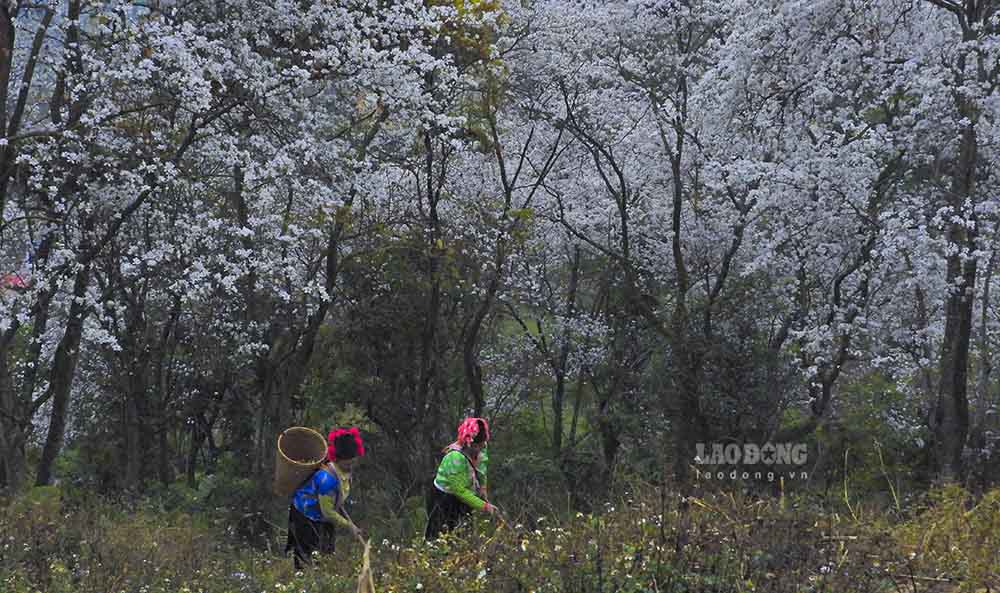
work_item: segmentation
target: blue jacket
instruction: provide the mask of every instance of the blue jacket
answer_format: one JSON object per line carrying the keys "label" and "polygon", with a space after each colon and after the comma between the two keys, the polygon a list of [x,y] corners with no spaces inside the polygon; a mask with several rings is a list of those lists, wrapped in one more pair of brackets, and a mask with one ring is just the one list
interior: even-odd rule
{"label": "blue jacket", "polygon": [[327,496],[332,497],[336,505],[340,505],[340,483],[338,477],[325,469],[319,469],[297,489],[293,496],[292,503],[296,509],[312,521],[325,521],[319,502],[319,496]]}

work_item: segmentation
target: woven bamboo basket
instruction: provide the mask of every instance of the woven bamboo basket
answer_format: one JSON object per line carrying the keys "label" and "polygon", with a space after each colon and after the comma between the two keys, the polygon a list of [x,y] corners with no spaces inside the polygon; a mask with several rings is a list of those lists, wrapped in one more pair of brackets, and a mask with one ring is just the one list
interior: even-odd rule
{"label": "woven bamboo basket", "polygon": [[285,430],[278,436],[273,490],[276,495],[284,497],[290,497],[303,481],[310,477],[315,470],[326,460],[327,446],[326,439],[319,433],[309,428],[303,427],[293,427]]}

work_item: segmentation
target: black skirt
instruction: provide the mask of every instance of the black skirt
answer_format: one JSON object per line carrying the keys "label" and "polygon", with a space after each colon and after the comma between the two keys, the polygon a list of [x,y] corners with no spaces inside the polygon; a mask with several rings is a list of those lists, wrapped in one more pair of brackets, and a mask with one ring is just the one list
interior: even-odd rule
{"label": "black skirt", "polygon": [[471,508],[454,495],[443,492],[432,484],[428,493],[426,507],[428,519],[425,534],[425,540],[430,541],[438,538],[441,533],[455,529],[472,512]]}
{"label": "black skirt", "polygon": [[311,563],[311,555],[314,550],[322,554],[332,553],[335,549],[335,531],[333,523],[314,521],[308,518],[292,505],[289,506],[288,535],[285,552],[293,551],[295,567],[299,569]]}

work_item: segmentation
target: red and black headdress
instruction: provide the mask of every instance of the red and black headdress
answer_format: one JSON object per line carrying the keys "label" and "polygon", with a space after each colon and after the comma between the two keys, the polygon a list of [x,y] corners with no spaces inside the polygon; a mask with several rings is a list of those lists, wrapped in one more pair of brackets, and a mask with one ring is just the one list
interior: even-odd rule
{"label": "red and black headdress", "polygon": [[327,456],[330,461],[344,460],[365,455],[365,451],[358,427],[352,427],[347,429],[336,429],[330,432],[328,436],[328,445]]}

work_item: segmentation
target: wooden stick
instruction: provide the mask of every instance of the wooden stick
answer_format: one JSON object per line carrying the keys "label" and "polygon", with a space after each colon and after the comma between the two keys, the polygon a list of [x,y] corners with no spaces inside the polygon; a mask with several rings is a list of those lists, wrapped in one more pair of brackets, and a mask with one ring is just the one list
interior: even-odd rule
{"label": "wooden stick", "polygon": [[906,579],[910,579],[926,581],[939,582],[947,582],[945,583],[957,582],[957,579],[949,578],[931,577],[911,575],[889,574],[889,576],[896,578]]}

